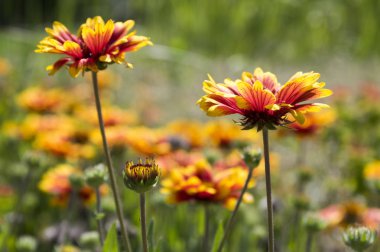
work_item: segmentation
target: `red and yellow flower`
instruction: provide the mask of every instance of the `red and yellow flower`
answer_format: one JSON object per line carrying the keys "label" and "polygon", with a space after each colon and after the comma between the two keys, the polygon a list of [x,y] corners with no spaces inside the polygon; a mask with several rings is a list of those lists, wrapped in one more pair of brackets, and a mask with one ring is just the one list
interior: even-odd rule
{"label": "red and yellow flower", "polygon": [[[41,180],[38,185],[39,189],[43,192],[49,194],[53,196],[52,203],[53,205],[62,206],[66,205],[71,194],[73,190],[70,180],[70,175],[78,175],[82,174],[81,170],[78,168],[69,164],[60,164],[48,170],[43,176]],[[95,192],[90,186],[85,185],[78,190],[78,196],[85,204],[89,204],[95,202]],[[107,193],[108,189],[106,185],[101,185],[101,193],[103,194]]]}
{"label": "red and yellow flower", "polygon": [[305,120],[303,124],[300,123],[296,121],[288,125],[289,128],[293,129],[293,131],[296,135],[301,137],[314,135],[319,132],[323,128],[327,126],[332,124],[335,121],[336,117],[336,113],[335,111],[331,109],[327,109],[316,113],[309,113],[305,114]]}
{"label": "red and yellow flower", "polygon": [[[248,170],[245,168],[240,166],[232,167],[228,169],[218,170],[214,169],[207,161],[201,160],[194,164],[184,167],[179,167],[169,170],[165,177],[161,183],[162,186],[161,193],[167,195],[167,201],[170,203],[177,203],[193,201],[203,203],[211,203],[222,204],[227,208],[231,210],[233,209],[242,189],[247,176]],[[253,201],[253,196],[246,192],[242,200],[247,203]],[[249,184],[249,188],[254,187],[254,181],[252,180]]]}
{"label": "red and yellow flower", "polygon": [[322,88],[325,86],[325,82],[317,82],[321,74],[311,72],[305,73],[299,72],[294,75],[282,86],[278,83],[275,75],[269,72],[263,72],[259,67],[253,73],[243,72],[242,78],[234,81],[230,79],[225,79],[224,83],[216,83],[210,75],[209,80],[203,81],[203,90],[207,93],[198,100],[199,107],[203,110],[210,116],[222,116],[232,114],[238,114],[242,115],[241,124],[245,130],[257,127],[258,131],[265,127],[272,129],[277,126],[287,124],[291,122],[289,115],[297,121],[303,123],[305,113],[318,111],[328,105],[317,103],[308,103],[309,100],[326,97],[332,94],[331,90]]}
{"label": "red and yellow flower", "polygon": [[128,20],[125,22],[115,22],[111,19],[106,22],[99,16],[87,19],[85,23],[81,25],[78,31],[78,35],[72,34],[61,22],[54,22],[52,28],[46,28],[46,31],[49,35],[39,42],[35,51],[39,53],[50,53],[67,55],[60,59],[53,64],[47,67],[49,74],[53,74],[65,65],[69,65],[69,72],[72,77],[77,77],[80,72],[89,71],[97,72],[106,68],[108,64],[117,63],[119,64],[124,63],[129,67],[133,66],[125,60],[125,56],[126,52],[136,51],[144,46],[152,44],[147,37],[141,36],[137,36],[135,31],[131,32],[130,31],[134,25],[134,20]]}
{"label": "red and yellow flower", "polygon": [[319,212],[319,216],[327,223],[329,228],[337,227],[341,227],[345,228],[357,224],[366,226],[373,229],[380,230],[380,208],[368,208],[364,205],[360,203],[356,202],[345,202],[347,203],[337,204],[331,205],[323,209]]}
{"label": "red and yellow flower", "polygon": [[41,86],[35,86],[27,89],[22,92],[17,98],[18,103],[21,107],[33,112],[59,112],[69,108],[75,101],[69,96],[67,94],[64,90],[57,88],[53,88],[47,89]]}

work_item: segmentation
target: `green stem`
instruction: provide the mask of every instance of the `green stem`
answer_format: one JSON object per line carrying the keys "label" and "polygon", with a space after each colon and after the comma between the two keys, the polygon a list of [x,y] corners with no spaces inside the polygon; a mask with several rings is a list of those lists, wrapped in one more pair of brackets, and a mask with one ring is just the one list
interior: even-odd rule
{"label": "green stem", "polygon": [[309,231],[307,234],[306,246],[305,251],[306,252],[310,252],[312,247],[313,236],[312,232]]}
{"label": "green stem", "polygon": [[[101,218],[98,218],[100,216],[97,216],[97,226],[99,235],[99,238],[101,246],[103,246],[104,242],[104,229],[103,222]],[[96,210],[97,214],[101,214],[102,209],[101,208],[101,197],[99,187],[96,187],[95,191],[96,193]]]}
{"label": "green stem", "polygon": [[210,227],[210,213],[209,204],[208,206],[207,203],[204,206],[204,231],[203,240],[202,247],[203,245],[202,251],[204,252],[208,252],[209,246]]}
{"label": "green stem", "polygon": [[255,167],[247,167],[249,168],[249,172],[243,188],[237,202],[233,211],[227,223],[224,234],[220,243],[218,247],[217,252],[221,252],[223,248],[225,242],[228,237],[230,232],[231,232],[232,226],[235,220],[235,217],[242,201],[244,195],[248,187],[249,182],[251,179],[254,168]]}
{"label": "green stem", "polygon": [[144,193],[140,193],[140,214],[141,228],[142,242],[143,246],[143,250],[144,252],[148,252],[147,234],[146,229],[146,222],[145,197],[145,193],[143,192]]}
{"label": "green stem", "polygon": [[266,184],[267,204],[268,226],[268,251],[270,252],[274,252],[274,235],[273,214],[272,200],[271,187],[270,166],[269,151],[268,130],[265,126],[262,131],[263,133],[264,156],[265,164],[265,174]]}
{"label": "green stem", "polygon": [[123,242],[128,252],[132,252],[130,243],[126,228],[124,222],[122,211],[122,207],[119,195],[119,193],[116,181],[110,153],[107,142],[104,124],[103,119],[101,106],[98,85],[97,76],[97,72],[92,72],[92,79],[95,98],[97,112],[100,130],[102,138],[104,153],[105,153],[107,166],[110,179],[111,188],[113,193],[114,200],[116,208],[116,211],[120,226],[122,237]]}

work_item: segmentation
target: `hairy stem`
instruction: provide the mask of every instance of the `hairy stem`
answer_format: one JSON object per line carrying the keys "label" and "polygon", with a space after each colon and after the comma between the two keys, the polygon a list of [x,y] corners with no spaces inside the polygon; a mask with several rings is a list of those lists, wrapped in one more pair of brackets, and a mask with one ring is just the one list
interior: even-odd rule
{"label": "hairy stem", "polygon": [[[104,228],[102,219],[97,217],[97,225],[99,236],[99,240],[101,245],[103,246],[104,242]],[[102,210],[101,207],[101,197],[99,187],[96,187],[95,191],[96,193],[96,210],[97,214],[100,214]]]}
{"label": "hairy stem", "polygon": [[110,179],[111,188],[113,193],[114,200],[116,208],[116,211],[120,226],[122,237],[123,242],[128,252],[132,252],[130,243],[126,228],[124,224],[123,212],[118,189],[115,176],[111,158],[106,137],[105,129],[103,119],[101,106],[98,85],[97,76],[97,72],[92,72],[92,79],[95,98],[97,112],[99,124],[100,131],[101,133],[104,152],[105,153],[107,166]]}
{"label": "hairy stem", "polygon": [[147,232],[146,229],[146,219],[145,200],[145,193],[140,193],[140,213],[141,231],[142,238],[143,250],[144,252],[148,252]]}
{"label": "hairy stem", "polygon": [[264,156],[265,164],[265,170],[266,188],[267,200],[268,230],[268,251],[270,252],[274,252],[274,235],[273,214],[272,198],[271,189],[271,184],[270,169],[269,148],[268,134],[268,130],[265,126],[262,131],[263,133]]}

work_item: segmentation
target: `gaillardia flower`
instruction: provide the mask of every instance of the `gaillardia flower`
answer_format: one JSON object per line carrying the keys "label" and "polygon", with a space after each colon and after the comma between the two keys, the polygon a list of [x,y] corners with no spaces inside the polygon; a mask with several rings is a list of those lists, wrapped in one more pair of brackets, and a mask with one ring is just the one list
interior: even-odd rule
{"label": "gaillardia flower", "polygon": [[130,189],[135,191],[141,193],[148,191],[154,187],[157,183],[159,179],[160,175],[160,170],[154,159],[147,158],[144,164],[140,158],[139,163],[135,164],[131,161],[127,162],[123,171],[123,177],[125,185]]}
{"label": "gaillardia flower", "polygon": [[137,50],[151,43],[147,37],[134,35],[137,33],[133,32],[128,33],[134,25],[134,20],[128,20],[125,22],[115,22],[109,19],[106,23],[99,15],[95,17],[87,19],[86,23],[82,24],[79,29],[77,35],[72,34],[64,25],[59,22],[54,22],[52,28],[46,28],[46,31],[49,35],[42,40],[37,46],[36,53],[50,53],[67,55],[60,59],[53,64],[47,67],[49,74],[53,74],[65,65],[69,65],[69,72],[72,77],[77,77],[80,72],[89,71],[97,72],[106,68],[108,64],[117,63],[119,64],[124,63],[129,67],[133,66],[125,60],[125,53]]}
{"label": "gaillardia flower", "polygon": [[234,81],[230,79],[225,79],[224,83],[216,83],[210,75],[209,80],[203,81],[203,90],[207,93],[198,100],[199,107],[203,110],[210,116],[220,116],[232,114],[239,114],[243,116],[240,123],[243,129],[249,129],[257,127],[258,131],[265,127],[271,129],[291,122],[290,114],[297,121],[301,123],[304,121],[304,113],[318,111],[328,105],[317,103],[306,103],[309,100],[326,97],[332,94],[332,90],[323,89],[325,83],[316,81],[320,78],[320,74],[312,72],[305,73],[299,72],[294,75],[282,86],[278,83],[275,75],[269,72],[265,72],[261,69],[257,68],[254,73],[244,72],[242,78]]}

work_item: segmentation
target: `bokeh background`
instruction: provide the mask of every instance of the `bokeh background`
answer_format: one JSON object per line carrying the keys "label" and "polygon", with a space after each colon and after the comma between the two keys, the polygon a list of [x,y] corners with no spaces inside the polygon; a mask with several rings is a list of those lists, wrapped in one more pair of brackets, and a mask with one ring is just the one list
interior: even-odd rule
{"label": "bokeh background", "polygon": [[[104,95],[120,108],[132,110],[138,116],[140,125],[152,128],[161,128],[178,119],[206,123],[210,121],[195,103],[203,95],[202,83],[210,73],[220,83],[226,76],[236,80],[243,71],[252,71],[257,67],[275,73],[282,84],[297,71],[321,73],[321,78],[335,94],[322,102],[332,105],[329,114],[322,115],[315,123],[317,130],[307,134],[287,134],[286,130],[271,134],[271,148],[275,157],[274,188],[278,244],[286,251],[301,251],[307,238],[304,232],[301,219],[306,212],[313,211],[329,217],[330,211],[340,216],[340,220],[331,220],[328,230],[318,235],[312,251],[346,251],[335,226],[345,227],[358,222],[368,224],[365,214],[369,211],[375,218],[375,227],[379,227],[380,217],[380,129],[380,74],[380,2],[376,0],[320,0],[316,1],[302,0],[220,0],[216,1],[190,0],[0,0],[0,122],[2,129],[0,136],[0,224],[4,224],[0,237],[0,245],[4,244],[4,239],[11,239],[11,248],[20,235],[28,234],[38,238],[40,251],[52,251],[53,243],[42,234],[37,222],[27,218],[43,219],[40,225],[46,229],[65,216],[63,211],[50,206],[48,197],[37,188],[44,172],[63,160],[50,160],[32,176],[23,156],[36,146],[16,134],[14,124],[22,125],[29,112],[20,103],[20,94],[30,86],[42,86],[47,89],[57,88],[70,90],[75,87],[90,85],[89,75],[72,79],[65,70],[48,77],[45,67],[58,59],[55,55],[41,55],[34,52],[37,44],[46,34],[43,30],[57,20],[66,25],[73,33],[86,18],[98,15],[116,21],[135,20],[138,34],[150,37],[155,45],[127,55],[127,60],[135,65],[133,70],[117,65],[109,68],[112,91]],[[157,189],[151,197],[152,214],[161,229],[156,236],[161,251],[199,251],[199,240],[202,234],[203,212],[193,205],[166,205]],[[235,228],[227,251],[241,251],[254,246],[265,252],[265,221],[263,209],[265,189],[262,176],[252,192],[255,198],[253,206],[243,206],[238,221],[248,226]],[[131,223],[138,226],[137,201],[131,192],[124,192],[126,211]],[[121,167],[128,156],[148,154],[134,150],[134,153],[116,153],[116,166]],[[229,211],[214,209],[216,218],[211,229],[216,231],[220,221],[228,216]],[[6,224],[17,222],[17,213],[24,217],[19,228],[7,234]],[[88,100],[88,89],[74,93],[77,99]],[[199,137],[189,134],[193,129],[184,127],[182,136]],[[174,229],[166,220],[176,215]],[[20,211],[20,203],[20,193],[25,204]],[[260,136],[256,136],[255,145],[260,146]],[[188,216],[193,212],[196,225]],[[95,161],[102,161],[99,151]],[[193,132],[207,132],[198,128]],[[380,251],[376,246],[371,251]],[[86,165],[95,163],[83,161]]]}

